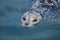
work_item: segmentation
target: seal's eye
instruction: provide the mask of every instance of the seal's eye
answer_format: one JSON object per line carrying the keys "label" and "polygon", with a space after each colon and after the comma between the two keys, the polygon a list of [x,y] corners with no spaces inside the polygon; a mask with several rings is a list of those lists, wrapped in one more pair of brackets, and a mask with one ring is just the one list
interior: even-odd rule
{"label": "seal's eye", "polygon": [[26,19],[24,16],[23,18],[24,22]]}
{"label": "seal's eye", "polygon": [[34,19],[33,22],[37,22],[37,19]]}

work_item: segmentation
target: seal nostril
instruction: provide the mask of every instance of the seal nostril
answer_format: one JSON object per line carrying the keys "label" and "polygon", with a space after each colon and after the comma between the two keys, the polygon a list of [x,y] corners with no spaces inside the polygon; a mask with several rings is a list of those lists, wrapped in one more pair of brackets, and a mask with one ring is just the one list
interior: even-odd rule
{"label": "seal nostril", "polygon": [[27,23],[25,23],[25,25],[30,25]]}

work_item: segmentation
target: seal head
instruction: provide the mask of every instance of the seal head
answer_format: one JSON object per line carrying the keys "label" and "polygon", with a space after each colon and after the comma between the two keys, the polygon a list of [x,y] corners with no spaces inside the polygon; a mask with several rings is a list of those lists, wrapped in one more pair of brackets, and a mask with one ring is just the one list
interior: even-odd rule
{"label": "seal head", "polygon": [[25,13],[24,14],[21,19],[22,23],[23,26],[26,27],[31,27],[36,24],[40,22],[43,18],[43,17],[44,16],[39,13],[35,11],[28,11]]}

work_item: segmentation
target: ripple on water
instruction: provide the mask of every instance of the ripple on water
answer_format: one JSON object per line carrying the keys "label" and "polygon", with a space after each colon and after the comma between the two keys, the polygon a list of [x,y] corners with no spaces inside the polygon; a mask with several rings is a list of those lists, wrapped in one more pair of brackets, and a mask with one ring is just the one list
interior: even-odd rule
{"label": "ripple on water", "polygon": [[2,10],[0,10],[0,16],[4,16],[5,14],[6,13]]}
{"label": "ripple on water", "polygon": [[14,12],[16,9],[13,7],[11,6],[7,6],[5,7],[6,11],[10,12]]}

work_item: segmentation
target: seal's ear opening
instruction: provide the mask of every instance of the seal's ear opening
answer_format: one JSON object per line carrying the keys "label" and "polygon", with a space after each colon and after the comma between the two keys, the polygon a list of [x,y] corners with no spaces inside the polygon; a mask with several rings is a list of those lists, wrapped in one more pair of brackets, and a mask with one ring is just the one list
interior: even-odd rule
{"label": "seal's ear opening", "polygon": [[45,17],[41,14],[39,14],[43,17]]}

